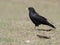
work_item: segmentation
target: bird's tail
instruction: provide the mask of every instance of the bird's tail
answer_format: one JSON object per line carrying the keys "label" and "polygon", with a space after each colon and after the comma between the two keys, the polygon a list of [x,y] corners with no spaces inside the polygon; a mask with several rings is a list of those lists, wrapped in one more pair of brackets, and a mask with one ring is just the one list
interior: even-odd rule
{"label": "bird's tail", "polygon": [[55,29],[57,28],[53,25],[49,23],[46,25],[53,27],[51,28],[55,28]]}

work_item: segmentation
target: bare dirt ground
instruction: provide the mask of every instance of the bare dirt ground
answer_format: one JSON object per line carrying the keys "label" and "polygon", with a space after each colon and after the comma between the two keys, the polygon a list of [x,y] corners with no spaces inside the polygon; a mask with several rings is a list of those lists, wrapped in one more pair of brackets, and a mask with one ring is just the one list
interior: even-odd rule
{"label": "bare dirt ground", "polygon": [[[60,45],[60,0],[0,0],[0,45]],[[47,18],[49,22],[50,22],[57,27],[55,28],[57,29],[52,29],[52,31],[47,31],[39,30],[41,31],[35,30],[34,29],[34,25],[29,18],[28,12],[29,11],[25,9],[31,6],[34,7],[38,13]],[[46,29],[44,30],[48,29],[52,28],[44,25],[42,25],[37,28],[42,29]],[[51,38],[47,39],[37,37],[38,34],[44,36],[50,37]]]}

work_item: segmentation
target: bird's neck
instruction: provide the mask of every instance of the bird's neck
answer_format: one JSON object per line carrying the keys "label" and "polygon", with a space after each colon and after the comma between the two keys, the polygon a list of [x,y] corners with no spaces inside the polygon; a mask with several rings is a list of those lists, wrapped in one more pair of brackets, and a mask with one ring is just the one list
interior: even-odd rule
{"label": "bird's neck", "polygon": [[33,13],[33,14],[37,12],[35,10],[31,10],[30,12],[29,10],[29,13]]}

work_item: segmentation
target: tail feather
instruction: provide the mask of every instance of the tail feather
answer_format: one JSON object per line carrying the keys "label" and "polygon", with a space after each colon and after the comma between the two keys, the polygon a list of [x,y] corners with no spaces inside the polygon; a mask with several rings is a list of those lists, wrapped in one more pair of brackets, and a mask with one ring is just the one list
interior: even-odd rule
{"label": "tail feather", "polygon": [[49,23],[47,25],[51,27],[56,29],[57,28],[53,25]]}

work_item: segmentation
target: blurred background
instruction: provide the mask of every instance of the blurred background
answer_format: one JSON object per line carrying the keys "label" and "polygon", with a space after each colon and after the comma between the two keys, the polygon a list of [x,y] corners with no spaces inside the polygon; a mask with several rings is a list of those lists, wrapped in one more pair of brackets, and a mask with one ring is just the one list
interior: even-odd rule
{"label": "blurred background", "polygon": [[[0,0],[0,45],[60,45],[60,0]],[[47,18],[49,22],[55,25],[57,29],[54,30],[49,32],[43,31],[34,30],[34,25],[29,18],[29,13],[27,9],[25,9],[29,7],[34,7],[37,12],[41,15]],[[36,36],[37,34],[42,35],[49,36],[52,38],[50,39],[43,39],[39,38]],[[49,29],[50,27],[42,25],[37,28],[41,29]]]}

